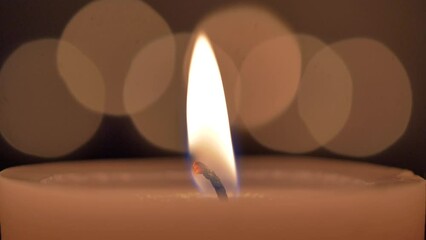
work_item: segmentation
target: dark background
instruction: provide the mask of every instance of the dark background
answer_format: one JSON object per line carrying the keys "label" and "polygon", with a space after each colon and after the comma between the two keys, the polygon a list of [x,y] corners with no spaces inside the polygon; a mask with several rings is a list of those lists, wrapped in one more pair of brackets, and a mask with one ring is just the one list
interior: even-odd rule
{"label": "dark background", "polygon": [[[145,0],[165,18],[174,32],[191,31],[200,20],[210,11],[235,3],[253,3],[265,6],[275,12],[289,23],[295,32],[312,34],[329,43],[352,37],[366,37],[378,40],[386,45],[399,57],[410,77],[413,94],[413,107],[412,116],[406,132],[397,142],[384,152],[371,157],[351,160],[365,161],[411,169],[419,175],[425,177],[426,149],[426,96],[426,1],[422,0],[311,0],[273,0],[251,1],[209,0]],[[56,0],[0,0],[0,65],[2,65],[9,55],[22,44],[28,41],[41,38],[59,38],[66,24],[89,0],[60,1]],[[0,136],[0,169],[16,165],[40,162],[64,160],[163,156],[178,155],[177,153],[163,151],[146,142],[141,147],[141,137],[133,127],[129,118],[106,116],[94,137],[86,144],[73,153],[64,157],[55,159],[44,159],[24,154],[12,148]],[[245,133],[235,132],[233,134],[238,155],[259,154],[277,154],[261,147]],[[345,158],[320,149],[309,155],[339,158]]]}

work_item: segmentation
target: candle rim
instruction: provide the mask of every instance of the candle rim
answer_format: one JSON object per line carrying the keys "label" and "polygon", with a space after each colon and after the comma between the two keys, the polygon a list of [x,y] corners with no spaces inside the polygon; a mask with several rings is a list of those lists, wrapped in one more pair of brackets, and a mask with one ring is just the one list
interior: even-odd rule
{"label": "candle rim", "polygon": [[[257,188],[270,189],[277,188],[285,190],[315,190],[319,191],[336,190],[367,190],[378,187],[384,189],[411,184],[424,183],[424,179],[408,170],[368,163],[309,157],[293,157],[271,156],[266,155],[246,157],[241,161],[242,193],[246,189]],[[176,175],[166,179],[150,178],[151,182],[159,181],[156,187],[167,189],[168,185],[172,186],[178,184],[192,190],[191,185],[190,175],[184,161],[180,162],[176,159],[185,159],[181,158],[152,158],[141,160],[130,159],[110,160],[54,162],[19,166],[6,169],[0,172],[0,183],[4,181],[44,188],[55,188],[81,190],[94,189],[110,190],[114,191],[118,188],[127,189],[142,189],[153,190],[147,185],[142,187],[137,184],[125,184],[118,182],[112,183],[107,181],[103,184],[66,184],[55,182],[46,183],[47,178],[57,175],[78,174],[83,177],[85,173],[90,179],[90,173],[101,178],[114,176],[120,178],[120,173],[131,173],[127,177],[141,180],[141,176],[160,174],[180,173],[181,177]],[[310,178],[323,179],[325,184],[314,184],[296,185],[297,181],[304,181]],[[362,168],[371,171],[365,175],[359,175]],[[325,164],[331,167],[326,171],[320,167]],[[144,167],[144,171],[136,171],[135,166]],[[280,171],[276,169],[277,165],[286,169]],[[341,183],[332,185],[333,181],[342,181]],[[303,171],[303,166],[309,166],[307,171]],[[272,181],[265,184],[261,179]],[[346,167],[350,167],[353,171],[349,173]],[[286,179],[294,182],[279,182]],[[95,175],[104,172],[105,176]],[[59,168],[61,172],[53,172]],[[380,175],[374,176],[375,173],[381,173]],[[105,168],[99,169],[99,165]],[[252,173],[258,173],[257,177]],[[255,160],[261,158],[262,160]]]}

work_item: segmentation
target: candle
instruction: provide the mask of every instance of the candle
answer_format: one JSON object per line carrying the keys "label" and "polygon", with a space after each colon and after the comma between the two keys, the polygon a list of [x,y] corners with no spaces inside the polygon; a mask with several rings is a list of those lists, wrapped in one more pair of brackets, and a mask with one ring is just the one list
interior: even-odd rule
{"label": "candle", "polygon": [[183,159],[153,159],[141,161],[130,161],[122,160],[41,164],[16,167],[4,170],[0,175],[1,192],[0,209],[1,214],[2,238],[8,240],[66,240],[121,239],[125,240],[148,239],[302,239],[354,239],[423,240],[425,204],[425,193],[424,180],[405,170],[369,164],[306,158],[263,157],[241,158],[241,178],[242,188],[238,198],[231,198],[225,202],[198,192],[194,187]]}

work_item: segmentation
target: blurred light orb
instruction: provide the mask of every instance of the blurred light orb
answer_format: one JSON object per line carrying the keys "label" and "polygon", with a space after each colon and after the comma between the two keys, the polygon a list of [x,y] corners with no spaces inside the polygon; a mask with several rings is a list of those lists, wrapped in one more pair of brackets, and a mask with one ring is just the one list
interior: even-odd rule
{"label": "blurred light orb", "polygon": [[409,77],[403,65],[391,50],[379,42],[371,39],[361,38],[355,38],[334,43],[330,47],[340,55],[345,62],[351,74],[353,85],[352,108],[348,119],[344,127],[337,137],[327,144],[326,148],[334,152],[339,154],[357,157],[364,157],[373,155],[382,152],[398,140],[405,131],[410,119],[412,107],[412,94]]}
{"label": "blurred light orb", "polygon": [[79,103],[91,110],[97,110],[97,112],[102,112],[105,107],[105,83],[101,73],[95,64],[77,48],[71,44],[63,40],[58,42],[58,48],[60,51],[60,58],[57,58],[57,68],[65,84],[70,92]]}
{"label": "blurred light orb", "polygon": [[[53,39],[43,39],[24,44],[14,51],[5,62],[0,72],[0,95],[2,100],[0,106],[1,115],[0,122],[0,127],[3,137],[11,146],[24,153],[41,157],[59,157],[70,153],[84,144],[94,135],[102,120],[102,115],[89,110],[81,105],[68,90],[57,69],[56,51],[60,43]],[[85,59],[82,55],[78,57],[90,66],[90,60]]]}
{"label": "blurred light orb", "polygon": [[320,147],[319,143],[313,138],[308,128],[301,118],[297,104],[293,103],[287,110],[271,121],[264,125],[247,129],[250,134],[257,142],[263,146],[276,151],[297,154],[310,152]]}
{"label": "blurred light orb", "polygon": [[[144,47],[152,41],[160,37],[171,33],[169,26],[163,18],[152,8],[144,2],[135,0],[101,0],[92,2],[82,8],[69,22],[60,37],[73,45],[94,62],[102,75],[104,83],[100,83],[97,79],[84,78],[91,83],[78,84],[70,83],[70,89],[76,97],[81,97],[80,101],[84,103],[89,108],[96,111],[114,115],[122,115],[127,113],[124,104],[124,84],[126,77],[133,78],[135,74],[142,73],[141,78],[145,78],[138,87],[141,95],[149,95],[138,106],[134,103],[130,110],[138,110],[143,108],[154,101],[150,97],[155,99],[163,93],[166,85],[164,78],[167,73],[154,74],[146,69],[161,62],[159,55],[154,58],[135,56]],[[67,50],[60,46],[58,50],[58,62],[62,63],[59,67],[65,81],[74,81],[75,78],[68,76],[67,72],[84,72],[85,68],[80,64],[76,64],[68,59]],[[86,85],[99,89],[99,100],[85,99],[87,90]],[[148,64],[141,70],[135,70],[141,64]],[[161,84],[155,83],[157,75],[161,78]],[[100,108],[98,102],[105,102],[104,107]]]}
{"label": "blurred light orb", "polygon": [[160,38],[148,44],[137,53],[132,62],[124,83],[124,101],[126,112],[130,114],[138,112],[143,110],[158,100],[165,91],[170,83],[174,74],[176,66],[175,39],[169,35]]}
{"label": "blurred light orb", "polygon": [[241,69],[241,99],[240,116],[245,126],[248,128],[258,127],[271,121],[287,109],[295,98],[299,86],[301,71],[301,55],[297,40],[293,34],[288,34],[265,41],[258,45],[248,54],[243,63]]}
{"label": "blurred light orb", "polygon": [[180,33],[175,35],[171,35],[157,40],[150,45],[154,49],[146,51],[159,50],[157,51],[166,50],[170,45],[171,40],[176,47],[175,56],[173,56],[174,61],[164,61],[168,64],[172,64],[174,66],[164,65],[163,68],[172,73],[170,83],[165,90],[164,94],[156,101],[151,105],[147,107],[144,111],[130,112],[130,116],[133,124],[142,137],[158,148],[165,150],[177,152],[184,152],[187,150],[186,141],[186,125],[185,116],[186,94],[185,84],[183,70],[183,61],[191,35],[188,33]]}
{"label": "blurred light orb", "polygon": [[[305,153],[313,151],[320,147],[320,144],[313,137],[310,130],[301,116],[298,104],[299,99],[295,97],[286,110],[280,113],[268,122],[260,126],[248,128],[250,135],[260,144],[270,149],[277,151],[289,153]],[[311,59],[317,52],[326,47],[326,44],[316,37],[304,34],[296,34],[295,37],[298,43],[300,50],[302,72],[305,69]],[[303,78],[301,78],[299,84],[303,84]],[[299,94],[301,89],[297,89]]]}
{"label": "blurred light orb", "polygon": [[[303,75],[305,71],[308,64],[314,56],[315,55],[321,50],[327,47],[327,44],[325,43],[319,38],[315,36],[303,33],[296,33],[295,36],[299,45],[302,62],[302,75]],[[303,81],[303,79],[300,80]]]}
{"label": "blurred light orb", "polygon": [[327,143],[335,137],[341,130],[345,124],[351,111],[352,97],[352,81],[350,73],[346,66],[344,61],[336,54],[332,48],[326,47],[314,55],[307,65],[304,71],[299,89],[297,101],[300,115],[308,128],[311,134],[317,142],[323,145]]}
{"label": "blurred light orb", "polygon": [[223,8],[213,12],[202,20],[198,25],[195,32],[201,31],[205,32],[210,39],[212,43],[216,44],[227,53],[231,57],[238,68],[240,68],[243,61],[249,52],[256,46],[262,42],[290,32],[289,28],[285,25],[283,21],[276,16],[272,12],[258,6],[250,5],[237,5]]}

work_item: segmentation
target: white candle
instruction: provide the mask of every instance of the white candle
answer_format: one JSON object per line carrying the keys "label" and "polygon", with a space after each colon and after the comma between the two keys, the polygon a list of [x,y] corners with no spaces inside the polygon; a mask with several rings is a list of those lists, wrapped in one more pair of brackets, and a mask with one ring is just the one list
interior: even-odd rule
{"label": "white candle", "polygon": [[239,198],[231,198],[226,202],[200,194],[192,184],[192,180],[183,159],[131,161],[124,160],[43,164],[16,167],[4,170],[0,175],[1,196],[0,205],[2,236],[4,240],[86,240],[101,239],[105,240],[176,239],[312,239],[354,239],[423,240],[425,215],[425,184],[423,179],[406,170],[368,164],[304,158],[264,157],[242,158],[241,175],[242,188]]}

